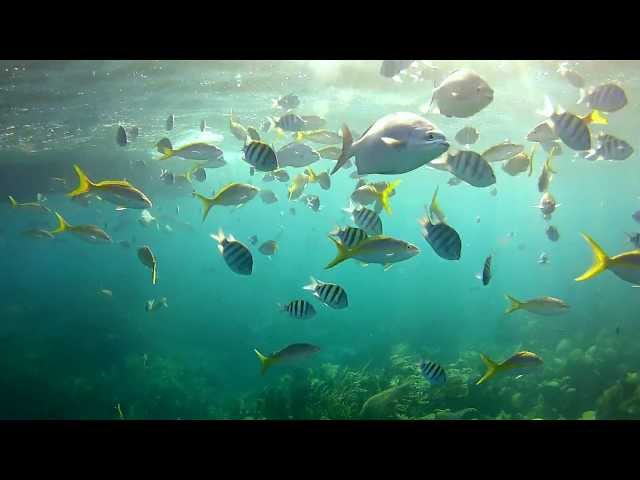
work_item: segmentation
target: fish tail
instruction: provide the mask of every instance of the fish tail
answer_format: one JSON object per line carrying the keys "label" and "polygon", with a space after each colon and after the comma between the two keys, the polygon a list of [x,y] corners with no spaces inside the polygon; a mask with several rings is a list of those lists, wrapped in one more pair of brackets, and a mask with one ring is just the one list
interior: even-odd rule
{"label": "fish tail", "polygon": [[74,165],[74,169],[79,178],[79,184],[77,188],[71,192],[66,195],[70,197],[75,197],[86,193],[90,191],[91,187],[95,185],[81,169],[78,165]]}
{"label": "fish tail", "polygon": [[493,377],[499,370],[499,365],[487,356],[481,353],[480,355],[483,362],[487,368],[487,370],[483,376],[475,385],[479,385],[485,382],[489,379]]}
{"label": "fish tail", "polygon": [[304,134],[301,132],[296,132],[294,135],[294,140],[298,142],[302,142],[304,139]]}
{"label": "fish tail", "polygon": [[579,98],[577,102],[575,103],[579,104],[583,103],[586,98],[587,92],[586,94],[586,89],[582,88],[580,88],[579,91]]}
{"label": "fish tail", "polygon": [[12,207],[14,208],[17,207],[17,203],[14,198],[10,195],[9,194],[8,198]]}
{"label": "fish tail", "polygon": [[608,119],[604,116],[597,110],[592,110],[584,119],[587,123],[591,123],[603,125],[607,125],[608,123]]}
{"label": "fish tail", "polygon": [[213,206],[215,204],[215,200],[207,197],[194,191],[193,194],[194,197],[198,198],[201,202],[203,206],[203,217],[202,221],[204,222],[207,217],[210,210]]}
{"label": "fish tail", "polygon": [[583,233],[582,235],[592,249],[594,257],[594,261],[590,268],[580,276],[575,279],[575,281],[579,282],[591,279],[609,267],[610,259],[601,247],[588,235]]}
{"label": "fish tail", "polygon": [[55,234],[64,232],[68,230],[71,226],[58,212],[54,212],[58,220],[58,227],[54,230],[49,233],[54,234]]}
{"label": "fish tail", "polygon": [[383,207],[388,214],[391,214],[392,212],[390,205],[390,196],[398,185],[400,184],[401,180],[397,180],[390,183],[383,191],[380,195],[380,200]]}
{"label": "fish tail", "polygon": [[505,312],[505,314],[510,314],[515,311],[521,308],[522,308],[522,302],[507,294],[505,294],[505,297],[510,301],[510,305]]}
{"label": "fish tail", "polygon": [[307,285],[303,287],[304,290],[315,291],[315,290],[318,285],[318,283],[316,279],[312,276],[310,278],[310,284]]}
{"label": "fish tail", "polygon": [[537,110],[536,113],[546,117],[550,117],[554,112],[555,110],[552,103],[550,99],[547,95],[545,95],[544,100],[544,106],[542,110]]}
{"label": "fish tail", "polygon": [[349,250],[341,243],[332,237],[330,235],[328,238],[334,243],[337,249],[337,254],[335,258],[324,268],[329,269],[346,260],[351,257]]}
{"label": "fish tail", "polygon": [[351,133],[347,125],[343,123],[342,130],[342,137],[343,143],[341,152],[336,164],[332,170],[330,175],[332,175],[344,165],[351,155],[351,147],[353,143],[353,138]]}
{"label": "fish tail", "polygon": [[264,355],[261,353],[256,349],[254,349],[254,351],[258,357],[259,360],[261,364],[261,374],[264,375],[267,371],[269,367],[273,364],[273,359]]}
{"label": "fish tail", "polygon": [[311,167],[307,167],[305,170],[305,174],[307,175],[308,179],[311,183],[313,183],[317,181],[317,176]]}

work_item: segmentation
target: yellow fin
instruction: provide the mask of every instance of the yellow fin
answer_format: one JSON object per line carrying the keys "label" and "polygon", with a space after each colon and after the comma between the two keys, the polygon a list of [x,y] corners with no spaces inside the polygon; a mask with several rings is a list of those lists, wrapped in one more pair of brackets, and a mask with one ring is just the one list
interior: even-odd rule
{"label": "yellow fin", "polygon": [[79,178],[79,184],[77,188],[71,192],[66,195],[70,197],[75,197],[82,194],[89,192],[92,186],[96,186],[81,169],[78,165],[74,165],[74,169],[77,174]]}
{"label": "yellow fin", "polygon": [[262,354],[256,349],[254,349],[254,351],[258,357],[259,360],[261,364],[261,374],[264,375],[268,369],[273,363],[273,359]]}
{"label": "yellow fin", "polygon": [[54,234],[65,232],[72,226],[57,212],[54,212],[58,220],[58,228],[57,228],[49,233]]}
{"label": "yellow fin", "polygon": [[12,207],[14,208],[17,207],[17,203],[13,197],[9,195],[8,198]]}
{"label": "yellow fin", "polygon": [[152,284],[155,285],[156,285],[157,281],[157,262],[154,262],[153,268],[152,271]]}
{"label": "yellow fin", "polygon": [[509,314],[521,308],[522,308],[522,302],[507,294],[505,294],[505,297],[511,302],[510,305],[505,312],[505,314]]}
{"label": "yellow fin", "polygon": [[487,368],[487,370],[483,376],[475,385],[479,385],[483,383],[494,376],[499,370],[499,365],[497,364],[487,356],[481,353],[480,355],[483,362]]}
{"label": "yellow fin", "polygon": [[332,236],[327,237],[334,243],[338,251],[336,256],[324,269],[329,269],[351,257],[350,251],[340,242],[333,238]]}
{"label": "yellow fin", "polygon": [[582,118],[588,123],[592,123],[596,124],[607,125],[608,123],[608,119],[601,114],[598,110],[594,110],[584,117]]}
{"label": "yellow fin", "polygon": [[380,197],[380,201],[383,207],[388,214],[391,214],[392,212],[389,201],[390,195],[401,182],[401,180],[397,180],[392,182],[381,192]]}
{"label": "yellow fin", "polygon": [[193,196],[197,198],[202,202],[203,208],[203,217],[202,221],[204,222],[207,217],[210,210],[215,203],[215,199],[209,198],[203,195],[196,192],[193,192]]}
{"label": "yellow fin", "polygon": [[163,156],[158,159],[161,160],[166,160],[174,156],[175,152],[176,151],[169,148],[164,148],[163,151]]}
{"label": "yellow fin", "polygon": [[579,282],[591,279],[609,267],[610,259],[604,251],[589,235],[582,233],[582,235],[592,249],[594,257],[594,261],[590,268],[580,276],[574,279]]}

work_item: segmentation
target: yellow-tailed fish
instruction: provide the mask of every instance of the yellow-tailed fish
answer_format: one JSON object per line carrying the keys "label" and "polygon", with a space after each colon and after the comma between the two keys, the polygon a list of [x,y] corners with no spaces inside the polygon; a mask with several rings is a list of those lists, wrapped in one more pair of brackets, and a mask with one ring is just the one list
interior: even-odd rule
{"label": "yellow-tailed fish", "polygon": [[352,247],[348,248],[341,242],[330,236],[328,237],[335,245],[338,251],[336,257],[324,269],[329,269],[346,260],[352,258],[367,264],[373,263],[383,265],[386,271],[394,263],[401,262],[415,256],[421,252],[416,246],[405,241],[382,235],[367,237]]}
{"label": "yellow-tailed fish", "polygon": [[73,166],[79,178],[79,185],[75,190],[67,194],[71,198],[77,197],[89,193],[99,193],[101,199],[108,201],[120,207],[140,209],[147,209],[152,207],[152,202],[144,193],[125,180],[106,180],[95,183],[82,171],[78,165]]}
{"label": "yellow-tailed fish", "polygon": [[520,301],[511,296],[506,293],[506,297],[510,302],[510,306],[504,313],[509,314],[517,310],[525,310],[531,313],[547,316],[559,315],[567,312],[571,308],[568,304],[562,300],[557,298],[547,296],[533,299],[526,301]]}
{"label": "yellow-tailed fish", "polygon": [[605,270],[609,270],[624,281],[631,283],[635,285],[640,285],[640,249],[633,250],[610,257],[606,254],[599,244],[588,235],[583,233],[582,235],[591,248],[594,256],[594,261],[591,267],[581,275],[574,280],[578,282],[585,281],[593,278]]}
{"label": "yellow-tailed fish", "polygon": [[479,385],[485,382],[498,373],[516,369],[536,367],[543,364],[543,360],[539,356],[534,353],[526,351],[522,351],[515,354],[508,359],[498,364],[484,354],[480,354],[483,362],[487,368],[486,372],[483,376],[475,385]]}
{"label": "yellow-tailed fish", "polygon": [[58,227],[49,233],[53,235],[59,234],[65,232],[69,232],[90,243],[112,243],[112,239],[105,231],[94,225],[78,225],[74,226],[68,223],[58,212],[54,212],[58,220]]}
{"label": "yellow-tailed fish", "polygon": [[157,261],[155,256],[151,250],[149,246],[144,246],[138,249],[138,256],[143,265],[151,269],[152,273],[152,283],[154,286],[157,282]]}
{"label": "yellow-tailed fish", "polygon": [[39,202],[35,202],[17,203],[13,196],[8,196],[9,201],[12,208],[21,208],[32,209],[37,210],[43,213],[47,213],[51,211],[49,208],[43,205]]}
{"label": "yellow-tailed fish", "polygon": [[255,197],[259,193],[260,189],[250,184],[236,183],[230,183],[224,187],[211,197],[207,197],[194,191],[193,196],[199,199],[203,206],[203,223],[207,217],[209,212],[214,205],[229,206],[239,206],[243,205]]}
{"label": "yellow-tailed fish", "polygon": [[262,354],[256,349],[254,350],[261,364],[261,373],[263,376],[272,365],[285,361],[299,360],[305,358],[318,352],[320,348],[312,344],[300,343],[298,344],[292,344],[279,351],[267,356]]}

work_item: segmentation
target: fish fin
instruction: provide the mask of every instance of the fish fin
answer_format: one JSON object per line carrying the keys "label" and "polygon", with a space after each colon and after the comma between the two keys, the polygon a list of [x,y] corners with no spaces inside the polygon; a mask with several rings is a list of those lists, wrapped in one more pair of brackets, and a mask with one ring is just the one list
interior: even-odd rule
{"label": "fish fin", "polygon": [[265,356],[256,349],[254,349],[254,351],[258,357],[259,360],[261,364],[261,374],[263,375],[267,372],[268,368],[272,365],[273,361],[270,357]]}
{"label": "fish fin", "polygon": [[17,207],[17,203],[13,197],[9,195],[8,198],[12,207],[14,208]]}
{"label": "fish fin", "polygon": [[57,228],[49,233],[54,234],[55,234],[64,232],[68,230],[71,226],[58,212],[54,212],[54,213],[58,220],[58,228]]}
{"label": "fish fin", "polygon": [[297,142],[302,142],[304,139],[304,134],[301,132],[295,132],[293,136],[294,140]]}
{"label": "fish fin", "polygon": [[171,149],[165,148],[163,152],[163,156],[158,159],[161,161],[166,160],[172,158],[175,153],[175,151]]}
{"label": "fish fin", "polygon": [[385,272],[392,268],[394,264],[392,263],[387,263],[383,265],[383,271],[385,271]]}
{"label": "fish fin", "polygon": [[77,188],[71,192],[66,195],[69,197],[75,197],[82,194],[89,192],[90,188],[93,186],[95,186],[84,172],[80,168],[77,164],[74,164],[74,169],[79,178],[79,184]]}
{"label": "fish fin", "polygon": [[307,285],[303,287],[304,290],[315,291],[316,287],[317,289],[318,284],[317,280],[312,276],[310,278],[310,284]]}
{"label": "fish fin", "polygon": [[480,355],[483,362],[487,368],[487,370],[483,376],[475,385],[479,385],[485,382],[492,377],[497,373],[499,369],[499,365],[487,356],[481,353]]}
{"label": "fish fin", "polygon": [[152,284],[155,285],[156,285],[157,281],[157,263],[154,263],[152,270]]}
{"label": "fish fin", "polygon": [[351,149],[353,142],[353,138],[351,132],[346,124],[342,124],[342,139],[343,143],[341,152],[334,168],[332,169],[331,174],[332,175],[343,166],[346,162],[351,156]]}
{"label": "fish fin", "polygon": [[127,210],[127,207],[119,206],[118,205],[115,209],[115,211],[123,211]]}
{"label": "fish fin", "polygon": [[390,195],[401,182],[401,180],[396,180],[390,183],[380,194],[380,202],[387,213],[391,215],[392,211],[389,203]]}
{"label": "fish fin", "polygon": [[482,280],[482,273],[480,272],[481,273],[476,273],[475,276],[476,279],[481,280]]}
{"label": "fish fin", "polygon": [[168,137],[163,137],[162,139],[157,142],[156,147],[157,151],[162,154],[165,154],[167,149],[169,150],[173,150],[173,147],[171,142]]}
{"label": "fish fin", "polygon": [[284,138],[285,136],[284,130],[281,128],[279,127],[275,129],[276,136],[280,139]]}
{"label": "fish fin", "polygon": [[587,89],[581,88],[579,90],[579,98],[576,103],[579,104],[583,103],[586,98],[587,93],[586,90]]}
{"label": "fish fin", "polygon": [[220,227],[217,234],[210,234],[210,237],[219,243],[220,243],[224,240],[225,236],[223,231],[221,227]]}
{"label": "fish fin", "polygon": [[537,144],[538,146],[537,142],[532,148],[529,157],[530,163],[528,176],[531,177],[533,169],[533,162],[535,153],[537,149]]}
{"label": "fish fin", "polygon": [[597,110],[592,110],[589,114],[582,118],[589,124],[592,123],[602,125],[607,125],[608,123],[608,119],[604,116]]}
{"label": "fish fin", "polygon": [[[351,215],[353,212],[355,208],[355,207],[351,199],[349,201],[349,205],[347,208],[343,208],[342,211],[346,213]],[[340,227],[336,227],[337,229]]]}
{"label": "fish fin", "polygon": [[544,106],[542,110],[537,110],[536,113],[543,116],[548,117],[550,117],[554,112],[554,108],[552,103],[550,99],[547,95],[545,95],[544,100]]}
{"label": "fish fin", "polygon": [[335,258],[324,268],[329,269],[346,260],[352,257],[351,256],[350,251],[343,244],[339,242],[335,239],[330,236],[328,238],[334,243],[337,249],[337,254]]}
{"label": "fish fin", "polygon": [[505,312],[505,314],[510,314],[515,311],[521,308],[522,308],[522,302],[519,301],[513,297],[505,293],[505,297],[510,301],[510,305]]}
{"label": "fish fin", "polygon": [[203,217],[202,221],[204,222],[207,217],[210,210],[215,203],[214,199],[209,198],[205,196],[194,191],[193,194],[194,197],[198,198],[201,202],[203,206]]}
{"label": "fish fin", "polygon": [[594,257],[594,261],[591,267],[579,277],[575,278],[575,281],[579,282],[591,279],[603,271],[608,268],[611,260],[600,246],[589,235],[582,233],[582,235],[592,249]]}
{"label": "fish fin", "polygon": [[396,139],[389,137],[381,137],[382,142],[386,145],[393,148],[398,148],[403,147],[406,143],[406,142]]}

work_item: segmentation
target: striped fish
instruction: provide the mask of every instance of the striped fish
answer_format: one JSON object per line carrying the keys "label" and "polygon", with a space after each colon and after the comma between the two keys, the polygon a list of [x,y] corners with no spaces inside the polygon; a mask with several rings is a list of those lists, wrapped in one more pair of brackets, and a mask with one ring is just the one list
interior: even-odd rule
{"label": "striped fish", "polygon": [[585,158],[589,160],[598,160],[602,159],[607,160],[625,160],[634,153],[634,149],[625,141],[617,138],[612,135],[601,133],[598,137],[598,143],[595,149],[592,149]]}
{"label": "striped fish", "polygon": [[590,123],[603,124],[607,124],[608,120],[604,117],[596,110],[582,117],[566,111],[560,107],[554,108],[549,98],[545,96],[545,104],[544,108],[540,113],[548,117],[551,121],[553,125],[553,131],[568,147],[576,151],[582,151],[591,149],[591,134],[588,126]]}
{"label": "striped fish", "polygon": [[418,221],[422,226],[422,234],[426,240],[440,257],[449,260],[458,260],[461,255],[461,240],[459,234],[451,227],[445,223],[433,224],[427,215]]}
{"label": "striped fish", "polygon": [[363,230],[355,227],[348,226],[343,228],[337,227],[328,234],[339,238],[343,245],[347,247],[347,248],[351,248],[359,243],[368,237],[367,233]]}
{"label": "striped fish", "polygon": [[297,299],[292,301],[285,305],[279,305],[281,311],[288,313],[292,317],[300,319],[308,319],[313,317],[316,313],[315,309],[312,304],[311,304],[305,300]]}
{"label": "striped fish", "polygon": [[284,131],[296,132],[300,131],[309,130],[307,127],[307,122],[297,114],[289,113],[282,116],[278,119],[271,118],[272,124]]}
{"label": "striped fish", "polygon": [[620,85],[613,83],[607,83],[595,87],[591,87],[587,90],[580,89],[580,97],[577,103],[579,104],[584,102],[588,108],[608,112],[613,112],[622,109],[628,102],[625,91]]}
{"label": "striped fish", "polygon": [[481,279],[484,286],[488,285],[491,279],[491,269],[492,257],[490,254],[485,260],[482,273],[481,275]]}
{"label": "striped fish", "polygon": [[119,126],[117,130],[116,141],[119,146],[126,146],[128,142],[127,134],[125,129],[121,126]]}
{"label": "striped fish", "polygon": [[319,281],[312,277],[310,277],[310,284],[303,287],[304,290],[308,290],[313,292],[314,296],[321,300],[326,305],[335,309],[342,309],[348,307],[348,300],[346,292],[343,288],[336,284]]}
{"label": "striped fish", "polygon": [[496,178],[493,169],[485,159],[478,153],[471,151],[458,151],[454,153],[448,152],[446,161],[448,169],[455,176],[469,184],[476,187],[486,187],[496,183]]}
{"label": "striped fish", "polygon": [[243,150],[245,161],[254,167],[257,171],[268,172],[278,169],[278,163],[275,151],[266,143],[253,140],[246,144]]}
{"label": "striped fish", "polygon": [[165,127],[167,131],[173,130],[175,122],[175,118],[173,114],[170,114],[167,118]]}
{"label": "striped fish", "polygon": [[365,231],[368,235],[379,235],[383,233],[382,224],[381,220],[378,214],[374,211],[362,206],[354,207],[350,200],[350,206],[342,210],[351,215],[353,220],[357,226]]}
{"label": "striped fish", "polygon": [[231,235],[225,237],[224,233],[221,228],[217,235],[211,233],[211,238],[218,242],[218,248],[226,263],[232,271],[241,275],[249,275],[252,273],[253,261],[252,255],[248,248],[242,243],[238,241]]}
{"label": "striped fish", "polygon": [[458,131],[454,138],[457,142],[462,145],[466,145],[467,146],[473,144],[478,140],[479,136],[479,131],[475,127],[467,126]]}
{"label": "striped fish", "polygon": [[446,383],[447,378],[445,370],[438,364],[434,362],[430,361],[426,361],[422,360],[420,364],[420,369],[423,376],[430,384],[435,385],[442,385]]}

